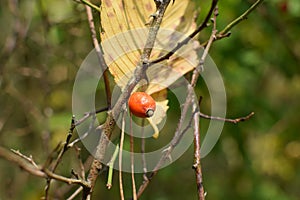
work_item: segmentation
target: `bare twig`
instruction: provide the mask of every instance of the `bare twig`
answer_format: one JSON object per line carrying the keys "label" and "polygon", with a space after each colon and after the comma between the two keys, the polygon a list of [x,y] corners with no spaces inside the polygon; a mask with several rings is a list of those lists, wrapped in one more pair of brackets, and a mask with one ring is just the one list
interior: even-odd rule
{"label": "bare twig", "polygon": [[101,11],[100,7],[99,7],[92,3],[88,0],[74,0],[75,2],[84,4],[85,5],[89,7],[98,11],[98,12],[102,12]]}
{"label": "bare twig", "polygon": [[108,107],[103,107],[105,108],[97,109],[99,110],[89,112],[84,115],[81,119],[77,120],[76,119],[75,126],[79,126],[81,124],[90,117],[95,115],[95,114],[103,112],[108,110]]}
{"label": "bare twig", "polygon": [[[165,153],[158,162],[155,167],[148,180],[145,180],[139,188],[138,193],[138,198],[139,198],[149,184],[153,177],[157,174],[158,170],[160,167],[170,155],[174,148],[180,140],[185,133],[187,129],[182,130],[183,123],[185,118],[186,118],[187,111],[189,107],[193,101],[194,96],[193,95],[193,89],[195,86],[199,77],[200,73],[198,68],[195,68],[193,72],[191,83],[188,87],[188,93],[184,104],[179,122],[175,133],[170,145],[166,150]],[[208,54],[208,52],[214,40],[216,32],[216,28],[215,21],[214,19],[214,25],[211,36],[210,37],[209,42],[204,51],[201,57],[199,65],[200,68],[203,68],[204,62]],[[214,8],[215,12],[214,11],[214,16],[217,16],[218,13],[216,8]],[[191,118],[190,122],[191,122],[193,118]]]}
{"label": "bare twig", "polygon": [[73,147],[76,143],[82,140],[88,136],[90,132],[94,130],[95,126],[94,128],[94,123],[96,119],[96,115],[91,116],[93,117],[91,122],[90,122],[88,130],[78,138],[74,140],[70,143],[68,144],[68,148],[69,148]]}
{"label": "bare twig", "polygon": [[108,110],[108,115],[106,120],[104,124],[98,127],[97,129],[102,132],[99,142],[96,148],[95,157],[91,167],[90,172],[88,176],[88,180],[91,184],[91,188],[87,197],[83,196],[83,198],[89,199],[90,195],[92,192],[96,181],[98,176],[98,172],[102,169],[101,161],[105,154],[105,152],[110,136],[115,124],[115,121],[119,116],[122,110],[123,105],[125,104],[129,97],[132,91],[139,81],[146,77],[146,71],[149,67],[148,60],[154,45],[155,39],[164,15],[166,9],[169,4],[170,0],[164,0],[158,8],[158,13],[154,20],[152,24],[154,24],[150,28],[145,48],[141,56],[141,61],[134,71],[134,76],[130,79],[125,87],[123,92],[116,103],[114,107],[109,111]]}
{"label": "bare twig", "polygon": [[32,155],[28,156],[30,157],[24,155],[18,150],[11,149],[12,152],[26,160],[30,163],[35,167],[38,168],[37,164],[35,163],[32,157]]}
{"label": "bare twig", "polygon": [[[68,149],[69,148],[68,145],[69,144],[75,128],[75,116],[72,116],[71,123],[67,137],[64,145],[62,149],[61,149],[59,154],[57,158],[53,164],[50,170],[53,174],[54,173],[57,167],[61,161],[64,154]],[[48,198],[50,187],[51,181],[51,177],[49,178],[48,176],[47,181],[47,183],[45,189],[45,195],[44,199],[47,200]],[[46,167],[45,164],[44,167]]]}
{"label": "bare twig", "polygon": [[[172,139],[171,144],[162,152],[164,153],[156,165],[152,172],[148,178],[145,174],[144,176],[144,180],[142,184],[140,186],[137,194],[137,198],[141,198],[140,197],[149,184],[153,177],[157,174],[159,169],[164,162],[168,159],[172,159],[171,156],[171,152],[172,152],[174,148],[182,138],[184,135],[191,127],[193,119],[193,116],[197,113],[195,112],[194,112],[188,123],[188,124],[182,131],[178,129],[176,130],[175,135]],[[186,116],[187,109],[182,112],[186,112],[182,115],[179,124],[180,125],[182,126],[183,121],[183,117],[182,116]]]}
{"label": "bare twig", "polygon": [[45,173],[43,173],[40,169],[35,167],[35,166],[28,162],[28,160],[24,158],[25,157],[19,155],[20,153],[17,155],[6,149],[0,146],[0,157],[1,157],[9,161],[18,165],[18,166],[26,171],[31,174],[40,177],[45,178],[47,177]]}
{"label": "bare twig", "polygon": [[141,152],[142,156],[143,172],[143,179],[145,180],[149,179],[147,177],[147,165],[145,155],[146,144],[144,143],[146,143],[145,140],[145,131],[144,127],[145,121],[143,118],[142,123],[141,128],[142,126],[141,135],[142,135],[141,142]]}
{"label": "bare twig", "polygon": [[58,175],[47,169],[42,169],[42,170],[47,176],[49,178],[61,181],[62,182],[64,182],[68,184],[76,184],[81,186],[85,188],[89,188],[90,186],[91,185],[87,182],[83,180],[77,179],[67,178],[63,176],[59,175]]}
{"label": "bare twig", "polygon": [[131,174],[132,186],[133,200],[137,200],[136,187],[134,173],[135,175],[134,170],[134,139],[132,125],[132,117],[131,115],[130,124],[130,150],[131,166]]}
{"label": "bare twig", "polygon": [[[193,110],[198,113],[194,116],[194,162],[193,167],[195,171],[198,199],[200,200],[204,200],[205,198],[204,192],[202,175],[201,162],[200,148],[201,148],[200,136],[199,119],[200,111],[196,109],[196,105],[194,102],[193,106]],[[213,41],[215,40],[215,35],[217,31],[216,28],[216,24],[218,13],[218,7],[216,6],[214,10],[214,13],[212,21],[213,23],[213,27],[210,39],[209,39],[208,43],[200,60],[200,69],[202,69],[204,64],[205,58],[207,57],[208,53]],[[194,82],[193,80],[195,80],[193,76],[192,83],[194,88],[196,84],[196,81]],[[199,103],[200,104],[202,99],[203,98],[200,98]],[[199,76],[199,73],[195,74]]]}
{"label": "bare twig", "polygon": [[218,37],[218,36],[223,35],[229,32],[232,28],[243,20],[247,19],[247,17],[259,4],[263,2],[263,0],[257,0],[252,6],[241,15],[237,18],[234,20],[229,24],[221,31],[217,34],[217,39]]}
{"label": "bare twig", "polygon": [[236,124],[240,122],[242,122],[250,119],[250,118],[256,113],[252,112],[249,114],[247,116],[234,119],[223,118],[219,117],[211,116],[204,114],[200,112],[200,114],[199,114],[201,118],[209,119],[212,120],[216,120],[228,122]]}
{"label": "bare twig", "polygon": [[80,185],[85,188],[90,187],[89,183],[83,180],[74,179],[65,177],[54,173],[51,171],[47,169],[40,168],[36,168],[33,164],[29,163],[27,159],[24,158],[28,156],[26,156],[22,154],[24,156],[17,155],[14,153],[0,146],[0,157],[1,157],[9,161],[18,165],[18,166],[26,171],[31,174],[39,177],[46,178],[54,179],[68,184],[75,184]]}
{"label": "bare twig", "polygon": [[182,41],[177,44],[176,47],[171,50],[171,51],[164,55],[148,63],[153,64],[158,63],[164,60],[168,59],[179,49],[185,45],[200,32],[209,25],[208,24],[208,23],[215,7],[217,4],[218,0],[212,0],[212,3],[210,9],[208,13],[203,21],[200,26],[199,26],[187,37]]}
{"label": "bare twig", "polygon": [[99,141],[95,152],[95,157],[92,163],[87,179],[91,186],[88,190],[84,190],[82,199],[90,199],[90,197],[92,193],[97,179],[99,174],[103,167],[102,163],[101,162],[103,159],[105,155],[107,144],[108,146],[109,139],[111,136],[113,128],[115,124],[115,121],[111,114],[108,114],[106,121],[102,126],[97,127],[96,131],[98,131],[100,135]]}
{"label": "bare twig", "polygon": [[[198,199],[200,200],[204,200],[205,198],[203,184],[202,176],[201,161],[200,149],[201,149],[200,133],[199,120],[199,109],[197,113],[197,114],[194,115],[194,160],[193,167],[195,171],[196,180],[197,188]],[[196,109],[196,105],[194,104],[193,103],[193,107],[194,111]]]}
{"label": "bare twig", "polygon": [[51,170],[53,173],[56,169],[58,165],[61,161],[64,154],[67,150],[69,148],[68,145],[69,144],[73,134],[73,132],[75,128],[75,116],[72,116],[71,123],[67,137],[63,147],[58,156],[51,169]]}
{"label": "bare twig", "polygon": [[83,187],[79,187],[76,191],[71,194],[72,195],[68,197],[67,200],[73,200],[78,194],[79,196],[79,194],[83,189]]}
{"label": "bare twig", "polygon": [[123,188],[122,171],[122,157],[124,142],[125,126],[125,113],[123,113],[122,120],[122,127],[120,141],[119,159],[119,184],[120,190],[119,188],[120,194],[120,196],[121,200],[124,200],[124,192]]}
{"label": "bare twig", "polygon": [[[230,35],[230,31],[231,29],[242,21],[248,18],[246,17],[260,4],[265,0],[257,0],[254,4],[242,14],[237,18],[235,19],[231,22],[222,30],[217,34],[215,40],[219,40],[225,37],[231,36]],[[201,44],[204,46],[206,46],[208,41]]]}
{"label": "bare twig", "polygon": [[[86,9],[87,16],[89,23],[90,29],[92,36],[93,44],[95,48],[99,62],[100,65],[102,69],[105,87],[106,95],[106,99],[108,107],[110,108],[111,104],[111,94],[109,78],[108,66],[107,66],[103,56],[103,53],[100,47],[99,42],[97,38],[96,30],[95,28],[94,21],[91,8],[87,4],[86,7],[85,5]],[[91,3],[88,1],[83,1],[89,3]]]}
{"label": "bare twig", "polygon": [[80,176],[84,181],[85,177],[85,170],[82,160],[81,156],[80,152],[81,154],[81,149],[75,145],[75,147],[74,145],[77,157],[79,163],[80,171]]}

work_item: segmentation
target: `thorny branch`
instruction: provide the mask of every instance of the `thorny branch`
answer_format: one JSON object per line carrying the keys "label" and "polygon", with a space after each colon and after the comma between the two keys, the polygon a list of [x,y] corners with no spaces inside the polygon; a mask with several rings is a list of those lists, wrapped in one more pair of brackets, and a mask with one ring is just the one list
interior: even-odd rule
{"label": "thorny branch", "polygon": [[[83,188],[83,199],[88,199],[95,185],[95,182],[102,166],[99,160],[105,154],[105,150],[109,138],[115,123],[115,119],[117,119],[122,111],[122,108],[136,84],[145,77],[145,73],[148,67],[163,60],[167,59],[175,53],[179,49],[186,44],[197,34],[206,27],[214,9],[215,11],[214,16],[216,17],[217,10],[215,8],[217,4],[218,0],[212,0],[211,7],[206,17],[200,26],[188,37],[184,40],[178,43],[176,47],[172,51],[161,57],[153,61],[149,61],[150,56],[155,40],[158,31],[166,9],[170,2],[170,0],[165,0],[157,8],[158,15],[155,18],[150,29],[145,48],[141,57],[141,61],[135,70],[134,75],[125,87],[125,91],[120,97],[116,104],[113,108],[106,108],[98,112],[100,112],[109,109],[107,119],[105,123],[97,128],[97,130],[102,132],[102,136],[97,147],[96,158],[93,163],[87,180],[67,178],[54,173],[57,166],[60,162],[64,153],[68,150],[71,137],[75,126],[79,125],[88,118],[96,115],[97,111],[88,113],[81,119],[76,122],[73,116],[70,130],[65,143],[54,163],[47,161],[43,168],[36,165],[31,156],[29,157],[26,156],[17,151],[13,153],[0,146],[0,156],[18,165],[23,169],[33,175],[49,180],[48,185],[50,187],[50,181],[53,179],[70,184],[74,184],[82,186],[75,192],[80,192]],[[199,74],[199,68],[196,68],[193,72],[191,84],[188,90],[188,94],[178,126],[170,146],[165,152],[163,156],[148,179],[145,179],[143,183],[140,187],[137,196],[139,198],[153,177],[158,171],[159,167],[170,155],[170,154],[178,142],[189,127],[182,129],[183,120],[187,109],[192,103],[194,105],[192,91],[196,84]],[[205,42],[205,50],[201,58],[199,67],[203,68],[204,61],[213,42],[226,36],[227,36],[231,28],[247,17],[247,15],[259,5],[264,0],[257,0],[246,12],[229,24],[221,31],[217,34],[214,20],[214,27],[210,38],[206,44]],[[199,112],[199,114],[193,114],[195,130],[197,128],[196,123],[200,119],[197,119],[198,116],[209,119],[218,120],[222,120],[234,123],[247,120],[255,114],[251,112],[248,116],[235,119],[225,119],[206,115]],[[88,11],[88,8],[91,7],[101,12],[99,7],[95,6],[88,1],[80,0],[89,7],[87,7],[87,12],[89,19],[94,46],[97,40],[95,32],[95,28],[92,27],[93,20],[89,15],[92,11]],[[195,161],[194,166],[195,168],[200,167],[200,159]],[[103,60],[101,61],[102,52],[100,51],[97,53],[100,55],[99,60],[105,64]],[[52,163],[52,166],[50,170],[46,167]],[[196,176],[201,174],[201,172],[196,172]],[[48,188],[46,191],[46,198],[48,197],[47,193]],[[110,104],[108,100],[108,105]]]}
{"label": "thorny branch", "polygon": [[91,187],[89,183],[83,180],[69,178],[56,174],[49,170],[45,168],[42,168],[38,166],[33,164],[30,160],[30,162],[25,158],[28,157],[24,155],[19,152],[17,154],[13,152],[9,151],[4,148],[0,146],[0,157],[2,157],[9,161],[16,164],[21,168],[31,174],[39,177],[46,178],[54,179],[69,184],[74,184],[79,185],[85,188]]}
{"label": "thorny branch", "polygon": [[194,120],[193,118],[194,124],[194,159],[193,168],[195,171],[196,181],[198,198],[199,200],[203,200],[205,199],[202,175],[201,160],[200,150],[201,148],[200,132],[200,128],[199,121],[200,123],[199,114],[199,110],[197,110],[197,107],[195,103],[193,105],[193,110],[197,111],[197,112],[194,116]]}
{"label": "thorny branch", "polygon": [[[202,70],[204,63],[205,59],[207,56],[212,43],[214,40],[216,32],[216,25],[215,27],[216,20],[213,20],[214,24],[214,29],[213,27],[212,33],[210,37],[209,42],[204,51],[202,55],[200,60],[199,67],[198,69],[198,67],[194,69],[192,78],[191,83],[188,87],[188,93],[183,107],[181,116],[175,133],[170,145],[166,150],[164,154],[156,165],[153,171],[150,175],[148,179],[143,182],[138,191],[138,196],[139,198],[149,184],[153,177],[154,176],[158,173],[158,170],[163,163],[170,157],[171,153],[186,131],[182,130],[183,123],[185,118],[186,118],[187,111],[190,106],[193,102],[194,97],[193,94],[194,88],[196,84],[199,77],[200,73],[199,68]],[[212,9],[215,10],[214,15],[217,16],[218,12],[216,6]]]}
{"label": "thorny branch", "polygon": [[169,52],[162,56],[148,63],[153,64],[158,63],[164,60],[168,59],[178,50],[185,45],[193,38],[205,28],[208,27],[208,23],[210,18],[212,14],[214,9],[218,2],[218,0],[212,0],[211,6],[209,11],[204,20],[198,28],[194,30],[191,34],[182,41],[177,44],[176,47]]}
{"label": "thorny branch", "polygon": [[170,2],[170,0],[165,0],[158,6],[157,11],[157,15],[154,19],[149,31],[147,40],[145,48],[142,54],[140,64],[136,68],[134,72],[134,76],[130,79],[125,87],[124,91],[119,98],[115,105],[112,109],[108,111],[107,119],[105,123],[97,128],[102,133],[100,139],[96,148],[95,157],[93,162],[88,176],[88,180],[91,184],[90,190],[83,194],[83,199],[89,199],[95,185],[99,172],[102,168],[102,164],[100,161],[104,157],[106,148],[113,129],[115,124],[115,120],[118,119],[123,107],[132,91],[139,81],[145,78],[147,70],[149,66],[148,60],[154,45],[155,39],[164,15],[166,9]]}
{"label": "thorny branch", "polygon": [[[66,141],[63,147],[60,151],[58,156],[54,163],[52,165],[51,169],[47,171],[54,173],[57,167],[61,161],[64,154],[68,149],[69,148],[68,145],[70,142],[73,132],[73,131],[75,128],[75,116],[73,116],[71,120],[71,123],[69,131],[67,136]],[[51,182],[52,178],[50,177],[47,178],[47,183],[45,189],[45,199],[47,200],[48,198],[50,187]],[[49,160],[51,158],[48,158],[48,159],[44,165],[44,169],[48,168],[47,163],[51,164],[50,163],[52,162],[48,162]]]}
{"label": "thorny branch", "polygon": [[92,10],[87,4],[86,7],[86,11],[89,24],[92,36],[92,39],[94,47],[96,51],[100,66],[103,72],[104,83],[105,87],[105,88],[106,99],[107,103],[109,109],[111,105],[111,93],[109,80],[109,76],[108,67],[105,62],[102,50],[100,47],[99,42],[97,38],[96,32]]}
{"label": "thorny branch", "polygon": [[[203,182],[201,164],[201,157],[200,152],[201,146],[200,137],[199,116],[200,110],[198,110],[196,115],[194,117],[194,162],[193,167],[195,171],[197,190],[198,198],[199,200],[203,200],[205,199],[205,195],[203,186]],[[218,8],[217,5],[214,11],[214,15],[212,19],[213,25],[212,33],[210,38],[209,39],[208,44],[205,49],[200,61],[200,69],[203,69],[204,61],[208,53],[210,47],[215,39],[217,30],[216,27],[217,18],[218,14]],[[194,109],[196,109],[195,102],[193,105]],[[198,75],[199,77],[199,72]],[[193,78],[192,81],[194,80]],[[195,83],[194,86],[196,85]]]}
{"label": "thorny branch", "polygon": [[[107,113],[112,117],[108,117],[108,119],[98,130],[110,130],[108,131],[104,131],[104,135],[106,135],[105,140],[109,139],[111,131],[114,125],[114,119],[118,118],[124,104],[128,98],[131,92],[135,86],[141,79],[145,78],[145,72],[149,66],[156,63],[169,58],[172,54],[184,45],[193,37],[206,27],[207,27],[208,22],[213,11],[218,1],[219,0],[213,0],[211,7],[208,14],[202,24],[188,37],[183,41],[176,46],[173,51],[153,61],[148,61],[150,56],[153,45],[164,14],[164,12],[170,1],[162,2],[158,7],[158,14],[154,20],[150,29],[146,44],[147,44],[145,48],[141,57],[141,63],[137,66],[135,71],[134,76],[128,83],[124,91],[112,110]],[[94,182],[98,174],[97,171],[102,168],[100,162],[95,160],[91,168],[91,172],[97,172],[94,174],[90,173],[88,180],[92,180],[92,189],[94,186]],[[99,145],[101,144],[102,148],[101,149],[102,152],[95,153],[100,155],[105,153],[106,142],[100,142],[103,140],[100,140]],[[196,78],[192,81],[192,85],[194,88],[197,79],[199,75],[195,75],[194,78]],[[200,60],[200,68],[203,67],[204,59]],[[206,48],[207,50],[203,55],[204,58],[207,56],[208,50],[209,48]],[[210,41],[209,47],[216,37],[216,32],[213,39]],[[194,74],[199,74],[198,70],[194,70]]]}
{"label": "thorny branch", "polygon": [[234,20],[229,24],[222,30],[216,35],[216,40],[220,39],[230,31],[234,26],[238,24],[243,20],[247,19],[247,17],[259,4],[263,2],[263,0],[257,0],[254,4],[241,15],[237,18]]}
{"label": "thorny branch", "polygon": [[[246,17],[260,4],[265,0],[257,0],[254,4],[237,18],[235,19],[231,22],[222,30],[218,33],[217,32],[215,40],[219,40],[226,37],[229,37],[231,33],[230,32],[231,29],[242,21],[248,18]],[[202,44],[204,47],[206,46],[208,41],[207,41]]]}
{"label": "thorny branch", "polygon": [[214,116],[210,116],[202,113],[200,111],[199,116],[202,118],[213,120],[216,120],[228,122],[236,124],[240,122],[246,121],[247,120],[251,118],[251,117],[256,113],[252,112],[249,114],[247,116],[233,119],[223,118]]}

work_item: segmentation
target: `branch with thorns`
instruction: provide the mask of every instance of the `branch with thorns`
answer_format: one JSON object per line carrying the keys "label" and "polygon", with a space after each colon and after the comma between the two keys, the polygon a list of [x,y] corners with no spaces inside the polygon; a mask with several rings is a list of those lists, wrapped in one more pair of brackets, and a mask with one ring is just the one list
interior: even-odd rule
{"label": "branch with thorns", "polygon": [[[229,30],[246,18],[248,14],[254,10],[263,0],[257,0],[249,9],[236,19],[226,26],[223,30],[218,33],[216,27],[216,20],[218,13],[217,4],[219,0],[212,0],[211,6],[205,18],[195,31],[178,44],[172,51],[154,60],[149,60],[160,25],[164,16],[165,11],[171,0],[164,0],[157,6],[157,15],[152,22],[147,39],[147,48],[144,49],[139,63],[135,70],[134,75],[127,84],[124,91],[113,108],[110,108],[110,98],[109,83],[107,78],[106,87],[107,101],[108,107],[103,109],[86,113],[83,118],[76,121],[73,115],[70,127],[66,140],[63,145],[59,144],[53,152],[59,152],[55,160],[53,160],[53,153],[49,156],[42,168],[34,162],[32,156],[26,156],[18,151],[11,152],[0,146],[0,156],[16,164],[29,173],[39,177],[45,178],[47,182],[45,193],[45,199],[47,199],[51,181],[52,179],[66,183],[81,186],[68,199],[72,199],[83,190],[83,195],[82,199],[90,199],[98,176],[102,168],[102,164],[99,160],[104,156],[107,143],[110,137],[115,124],[115,121],[123,110],[123,106],[126,102],[133,89],[139,81],[145,78],[147,69],[156,63],[169,59],[174,53],[186,44],[200,32],[208,26],[208,22],[213,14],[213,26],[210,38],[203,45],[205,49],[200,60],[199,66],[194,69],[186,100],[184,106],[178,125],[170,146],[166,150],[149,177],[146,177],[140,186],[135,198],[139,198],[142,194],[152,179],[157,173],[159,168],[164,161],[169,158],[172,151],[176,145],[189,128],[193,125],[195,130],[194,134],[195,142],[194,162],[193,166],[195,170],[196,176],[199,199],[204,199],[204,192],[202,182],[202,175],[200,161],[200,138],[199,117],[212,120],[220,120],[233,123],[235,124],[250,119],[254,114],[253,112],[244,117],[233,119],[226,119],[207,115],[193,109],[195,112],[187,127],[183,127],[183,121],[186,112],[189,106],[195,106],[192,91],[196,84],[200,74],[199,68],[203,68],[205,59],[213,42],[223,38],[229,36]],[[108,115],[105,123],[95,129],[102,132],[96,152],[96,157],[91,165],[89,174],[85,180],[83,163],[80,163],[81,171],[80,175],[74,172],[76,179],[64,177],[55,173],[57,167],[61,161],[66,151],[72,147],[77,147],[74,144],[80,140],[71,141],[72,136],[74,129],[90,117],[95,117],[96,113],[107,111]],[[74,0],[85,4],[94,46],[98,50],[97,52],[100,64],[103,68],[107,68],[97,38],[91,8],[101,12],[100,8],[85,0]]]}

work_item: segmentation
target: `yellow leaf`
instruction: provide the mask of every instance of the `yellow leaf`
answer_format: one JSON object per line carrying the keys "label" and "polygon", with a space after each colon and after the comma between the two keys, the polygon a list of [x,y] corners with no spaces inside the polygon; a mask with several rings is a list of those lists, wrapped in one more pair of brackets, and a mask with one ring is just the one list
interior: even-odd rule
{"label": "yellow leaf", "polygon": [[[156,12],[156,7],[153,0],[103,0],[101,7],[101,35],[102,45],[104,52],[104,57],[109,67],[110,72],[114,77],[116,84],[123,90],[131,77],[136,66],[139,63],[142,50],[144,47],[147,39],[149,28],[149,24],[152,20],[150,16]],[[174,55],[168,60],[150,67],[146,72],[149,84],[143,81],[138,84],[135,89],[136,90],[146,85],[145,92],[157,98],[156,100],[158,108],[155,115],[149,120],[153,127],[155,131],[155,136],[158,136],[156,125],[160,123],[165,116],[168,109],[165,89],[167,88],[179,78],[186,73],[192,70],[196,66],[188,60],[198,60],[195,50],[201,45],[197,44],[195,46],[186,48]],[[150,59],[154,59],[172,50],[178,42],[187,36],[176,31],[188,33],[195,29],[194,16],[194,4],[188,0],[181,0],[169,5],[164,16],[164,18],[157,36],[153,50]]]}

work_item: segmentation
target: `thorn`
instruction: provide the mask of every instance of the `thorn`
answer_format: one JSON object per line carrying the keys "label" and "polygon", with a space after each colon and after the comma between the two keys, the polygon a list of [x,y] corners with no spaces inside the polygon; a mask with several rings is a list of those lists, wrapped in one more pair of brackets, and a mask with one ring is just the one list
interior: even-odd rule
{"label": "thorn", "polygon": [[[170,152],[171,147],[170,146],[168,147],[161,152],[164,153],[168,154],[169,150]],[[170,153],[167,157],[168,158],[170,162],[172,162],[172,158]]]}

